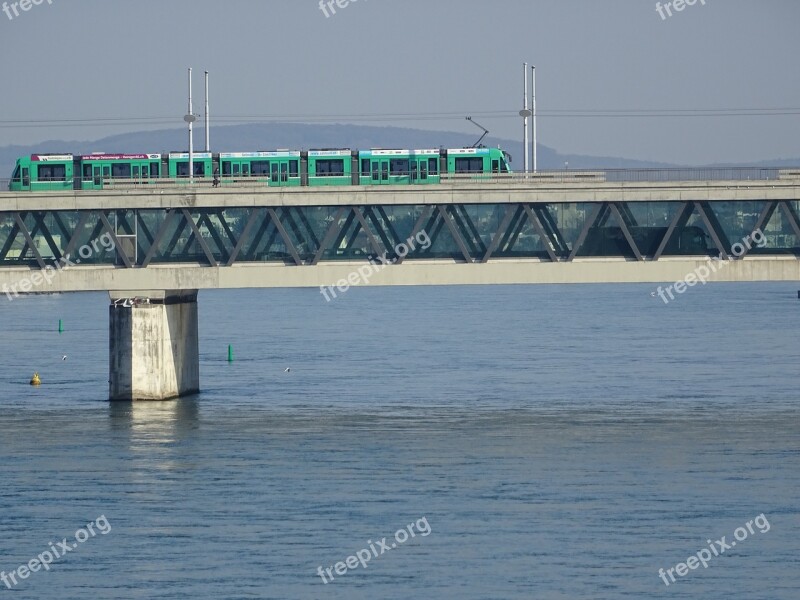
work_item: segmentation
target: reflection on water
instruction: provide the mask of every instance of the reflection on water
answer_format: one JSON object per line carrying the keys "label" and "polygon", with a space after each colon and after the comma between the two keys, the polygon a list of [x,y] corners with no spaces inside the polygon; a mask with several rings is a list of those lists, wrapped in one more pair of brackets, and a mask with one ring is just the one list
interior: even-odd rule
{"label": "reflection on water", "polygon": [[137,465],[146,464],[151,467],[166,471],[186,467],[181,450],[181,446],[199,426],[199,404],[196,397],[183,399],[159,402],[109,402],[110,429],[128,433],[131,462]]}

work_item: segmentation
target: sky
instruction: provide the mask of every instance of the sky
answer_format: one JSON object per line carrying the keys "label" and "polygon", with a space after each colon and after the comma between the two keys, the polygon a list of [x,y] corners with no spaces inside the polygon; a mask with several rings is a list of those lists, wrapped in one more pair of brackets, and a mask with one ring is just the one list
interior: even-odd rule
{"label": "sky", "polygon": [[178,127],[187,111],[187,67],[194,67],[195,113],[203,113],[203,71],[211,72],[211,112],[216,125],[258,121],[331,122],[397,126],[481,134],[464,116],[470,115],[498,138],[522,139],[523,61],[536,64],[538,141],[563,153],[613,156],[685,164],[758,161],[800,157],[800,85],[798,74],[800,3],[796,0],[699,0],[680,11],[648,0],[352,0],[321,10],[319,0],[40,0],[26,11],[8,1],[0,17],[0,145],[34,144],[53,139],[92,140],[116,133]]}

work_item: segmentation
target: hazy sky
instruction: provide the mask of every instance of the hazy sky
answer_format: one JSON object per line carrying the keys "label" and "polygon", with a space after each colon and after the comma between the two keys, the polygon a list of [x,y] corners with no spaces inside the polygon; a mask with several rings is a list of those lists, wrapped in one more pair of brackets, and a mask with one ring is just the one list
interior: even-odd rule
{"label": "hazy sky", "polygon": [[[11,20],[0,11],[0,145],[37,143],[49,139],[94,139],[114,133],[179,125],[186,110],[186,67],[195,67],[195,112],[202,113],[202,71],[211,71],[212,109],[220,124],[272,118],[395,125],[475,133],[476,129],[463,118],[471,114],[497,137],[521,139],[522,61],[536,62],[540,142],[562,152],[620,156],[683,163],[702,163],[800,157],[800,2],[796,0],[704,0],[662,19],[651,0],[357,0],[327,18],[315,0],[45,0]],[[722,109],[757,109],[761,114],[719,116]],[[763,116],[768,108],[786,114]]]}

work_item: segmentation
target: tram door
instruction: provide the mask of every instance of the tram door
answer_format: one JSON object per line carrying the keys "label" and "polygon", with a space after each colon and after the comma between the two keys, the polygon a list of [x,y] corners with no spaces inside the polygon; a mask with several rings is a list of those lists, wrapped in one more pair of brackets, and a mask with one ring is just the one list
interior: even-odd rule
{"label": "tram door", "polygon": [[371,171],[373,184],[389,184],[389,161],[381,159],[382,160],[373,159],[371,163]]}
{"label": "tram door", "polygon": [[289,160],[273,160],[270,165],[270,185],[277,186],[284,186],[288,184],[289,180]]}

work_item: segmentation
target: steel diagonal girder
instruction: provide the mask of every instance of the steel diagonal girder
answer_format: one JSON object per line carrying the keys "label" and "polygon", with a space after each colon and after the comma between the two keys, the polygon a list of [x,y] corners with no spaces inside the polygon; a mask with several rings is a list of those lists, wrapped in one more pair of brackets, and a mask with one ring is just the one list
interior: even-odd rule
{"label": "steel diagonal girder", "polygon": [[[141,251],[141,256],[144,256],[152,245],[154,240],[154,237],[147,226],[141,213],[137,211],[136,219],[137,223],[137,244]],[[138,234],[139,230],[144,233],[144,237],[147,243],[147,246],[143,245]]]}
{"label": "steel diagonal girder", "polygon": [[[88,239],[93,240],[97,239],[101,234],[105,227],[102,220],[98,217],[90,234]],[[80,254],[80,248],[79,251]]]}
{"label": "steel diagonal girder", "polygon": [[[119,210],[115,212],[115,225],[114,232],[118,235],[122,233],[122,235],[134,235],[135,227],[129,223],[126,210]],[[122,227],[122,232],[120,230],[120,224]]]}
{"label": "steel diagonal girder", "polygon": [[[209,214],[205,211],[200,214],[198,224],[204,224],[208,230],[218,249],[221,257],[227,257],[223,260],[227,261],[228,252],[222,238],[217,231],[216,228],[211,221]],[[216,210],[211,212],[216,214]]]}
{"label": "steel diagonal girder", "polygon": [[[424,223],[428,222],[431,217],[434,213],[434,209],[433,206],[425,206],[413,226],[410,234],[410,238],[414,238],[423,231]],[[403,263],[407,256],[398,256],[395,264],[399,265]],[[430,232],[425,231],[432,243],[434,238],[430,237]]]}
{"label": "steel diagonal girder", "polygon": [[608,220],[611,216],[612,212],[609,207],[609,204],[606,204],[601,211],[598,217],[596,224],[597,227],[605,227]]}
{"label": "steel diagonal girder", "polygon": [[[38,211],[31,211],[29,214],[34,218],[34,226],[30,233],[31,239],[35,239],[37,235],[41,235],[44,239],[56,259],[60,258],[60,252],[51,236],[49,231],[44,221],[45,213]],[[20,253],[23,255],[27,252],[27,242]]]}
{"label": "steel diagonal girder", "polygon": [[320,242],[313,228],[306,215],[303,207],[298,207],[296,211],[300,221],[303,225],[308,233],[308,237],[312,243],[309,247],[313,247],[315,251],[320,247]]}
{"label": "steel diagonal girder", "polygon": [[[272,225],[271,231],[264,246],[265,252],[268,252],[270,248],[272,248],[274,243],[276,239],[280,234],[277,226],[272,223],[271,219],[267,218],[265,221],[264,229],[260,230],[259,241],[263,238],[264,234],[269,230],[269,225]],[[283,258],[285,259],[285,255]]]}
{"label": "steel diagonal girder", "polygon": [[483,254],[486,250],[487,246],[480,234],[465,205],[459,205],[465,222],[476,242],[476,253]]}
{"label": "steel diagonal girder", "polygon": [[587,219],[573,248],[566,262],[572,262],[583,244],[589,232],[597,220],[601,212],[605,210],[607,203],[603,202],[594,206],[590,218]]}
{"label": "steel diagonal girder", "polygon": [[117,257],[122,260],[123,263],[126,268],[131,268],[132,264],[128,256],[124,252],[115,232],[108,219],[105,211],[100,211],[100,220],[107,232],[111,237]]}
{"label": "steel diagonal girder", "polygon": [[720,243],[725,251],[729,251],[732,246],[732,244],[724,228],[721,224],[710,204],[707,202],[698,202],[698,209],[703,211],[708,218],[708,221],[716,232]]}
{"label": "steel diagonal girder", "polygon": [[188,225],[201,247],[211,267],[215,267],[218,266],[216,259],[210,249],[210,248],[201,234],[191,214],[188,209],[185,208],[181,210]]}
{"label": "steel diagonal girder", "polygon": [[674,233],[678,228],[682,229],[688,221],[692,213],[692,202],[682,202],[669,225],[666,232],[653,257],[652,261],[658,261],[661,257]]}
{"label": "steel diagonal girder", "polygon": [[349,209],[345,222],[339,229],[338,234],[335,240],[332,249],[337,252],[342,245],[345,241],[347,234],[353,223],[356,217],[352,209]]}
{"label": "steel diagonal girder", "polygon": [[[66,226],[63,221],[59,212],[53,211],[51,214],[56,225],[60,231],[63,240],[67,240],[67,242],[72,238],[72,234]],[[63,255],[59,249],[59,253],[54,253],[54,256],[59,260]]]}
{"label": "steel diagonal girder", "polygon": [[441,231],[445,225],[436,207],[434,207],[430,214],[430,217],[423,229],[428,232],[431,240],[432,245],[435,245],[438,240]]}
{"label": "steel diagonal girder", "polygon": [[225,213],[224,209],[219,209],[215,211],[211,211],[211,213],[216,215],[230,243],[232,248],[236,246],[237,240],[235,236],[229,226],[225,217]]}
{"label": "steel diagonal girder", "polygon": [[713,219],[708,215],[702,202],[695,202],[694,205],[704,222],[715,244],[720,252],[720,256],[726,260],[730,259],[730,256],[719,234],[714,225],[714,221],[718,222],[715,216]]}
{"label": "steel diagonal girder", "polygon": [[[395,246],[403,241],[395,229],[383,206],[378,205],[374,207],[369,207],[375,209],[382,220],[385,228],[387,229],[391,238],[394,242],[393,245],[390,241],[390,245]],[[373,219],[377,219],[371,209],[369,214],[373,214]],[[383,231],[383,227],[379,230]]]}
{"label": "steel diagonal girder", "polygon": [[316,253],[312,260],[311,265],[317,265],[324,255],[329,246],[336,238],[339,234],[341,227],[340,222],[344,215],[345,211],[345,207],[340,207],[334,216],[332,221],[329,225]]}
{"label": "steel diagonal girder", "polygon": [[303,263],[287,232],[280,221],[276,212],[273,208],[267,208],[268,213],[283,240],[285,245],[296,265],[299,266]]}
{"label": "steel diagonal girder", "polygon": [[569,246],[559,229],[551,213],[546,204],[533,204],[532,209],[538,218],[542,226],[545,230],[550,241],[554,249],[561,258],[566,258],[570,251]]}
{"label": "steel diagonal girder", "polygon": [[[504,252],[512,252],[516,246],[529,221],[529,216],[525,209],[525,204],[514,205],[515,210],[512,217],[510,224],[505,232],[505,235],[501,242],[500,247]],[[530,227],[534,227],[532,223]]]}
{"label": "steel diagonal girder", "polygon": [[300,230],[295,220],[292,216],[292,207],[284,207],[280,209],[280,214],[289,225],[298,243],[296,247],[298,254],[304,244],[306,244],[306,239]]}
{"label": "steel diagonal girder", "polygon": [[[256,259],[258,249],[264,236],[272,224],[272,221],[265,208],[257,208],[255,212],[261,219],[258,229],[253,237],[249,250],[244,256],[249,257],[251,261]],[[272,230],[272,234],[268,239],[265,249],[269,250],[275,238],[278,234],[277,230],[273,225]]]}
{"label": "steel diagonal girder", "polygon": [[788,201],[781,201],[780,204],[782,209],[790,223],[799,241],[800,239],[800,219]]}
{"label": "steel diagonal girder", "polygon": [[470,256],[475,256],[482,257],[486,251],[486,246],[475,226],[464,205],[459,204],[450,206],[450,215],[455,225],[459,230],[463,238],[469,245]]}
{"label": "steel diagonal girder", "polygon": [[161,243],[165,236],[176,214],[175,210],[169,209],[166,212],[166,216],[155,236],[155,237],[142,262],[142,267],[146,268],[155,256]]}
{"label": "steel diagonal girder", "polygon": [[516,245],[518,239],[524,229],[526,218],[523,207],[517,204],[512,222],[501,244],[501,248],[510,253]]}
{"label": "steel diagonal girder", "polygon": [[530,205],[526,204],[522,206],[528,218],[542,241],[545,248],[552,262],[559,262],[558,256],[555,253],[550,240],[546,234],[543,227],[538,218],[533,212]]}
{"label": "steel diagonal girder", "polygon": [[353,211],[366,236],[367,236],[369,243],[373,250],[376,256],[382,256],[390,251],[389,247],[384,249],[375,236],[364,218],[363,214],[361,212],[360,207],[353,207]]}
{"label": "steel diagonal girder", "polygon": [[456,227],[452,221],[445,207],[441,205],[437,207],[440,215],[452,236],[467,263],[471,263],[475,261],[470,254],[469,251]]}
{"label": "steel diagonal girder", "polygon": [[[180,239],[183,232],[187,227],[186,219],[182,212],[176,211],[176,215],[179,219],[174,233],[165,249],[165,256],[168,257],[172,256]],[[189,238],[183,249],[186,252],[195,234],[191,233]]]}
{"label": "steel diagonal girder", "polygon": [[[177,250],[177,258],[178,257],[189,262],[198,258],[193,252],[192,254],[192,249],[195,243],[200,246],[200,248],[210,266],[215,266],[213,262],[208,260],[207,254],[203,248],[204,240],[200,241],[199,229],[196,233],[195,223],[190,213],[188,216],[181,214],[181,226],[173,238],[173,242],[170,246]],[[177,244],[186,229],[189,235],[181,250],[177,249]],[[169,256],[174,256],[171,252]]]}
{"label": "steel diagonal girder", "polygon": [[252,210],[245,226],[228,259],[226,266],[232,266],[238,257],[247,239],[259,216],[264,217],[264,210],[260,208],[256,208]]}
{"label": "steel diagonal girder", "polygon": [[[19,213],[14,213],[15,221],[20,231],[23,235],[26,241],[26,243],[30,248],[33,253],[35,258],[41,269],[45,269],[46,267],[45,263],[34,243],[32,238],[25,225]],[[25,252],[21,253],[20,257],[23,258],[27,251],[26,247]]]}
{"label": "steel diagonal girder", "polygon": [[638,224],[633,213],[629,207],[627,202],[619,202],[621,203],[616,203],[618,208],[625,220],[625,224],[629,227],[636,227]]}
{"label": "steel diagonal girder", "polygon": [[641,262],[644,260],[633,237],[626,224],[622,214],[615,203],[610,203],[609,206],[611,211],[617,220],[621,229],[637,260],[637,261]]}
{"label": "steel diagonal girder", "polygon": [[[387,253],[392,251],[400,242],[400,240],[394,240],[390,239],[385,230],[383,225],[373,212],[371,206],[365,206],[363,213],[365,220],[372,223],[380,239],[387,251]],[[385,221],[388,225],[388,221]]]}
{"label": "steel diagonal girder", "polygon": [[70,258],[74,253],[79,240],[81,233],[84,229],[90,217],[91,213],[88,211],[81,211],[80,216],[72,235],[65,250],[64,255],[65,257]]}
{"label": "steel diagonal girder", "polygon": [[[753,231],[748,235],[749,240],[752,240],[755,233],[761,231],[771,219],[778,207],[778,202],[766,202],[764,207],[759,216],[753,228]],[[744,244],[744,251],[741,256],[742,258],[750,252],[752,248],[751,244]]]}
{"label": "steel diagonal girder", "polygon": [[480,261],[484,263],[488,262],[500,244],[501,240],[505,235],[505,233],[514,215],[518,208],[516,205],[507,205],[504,215],[494,236],[489,246]]}

